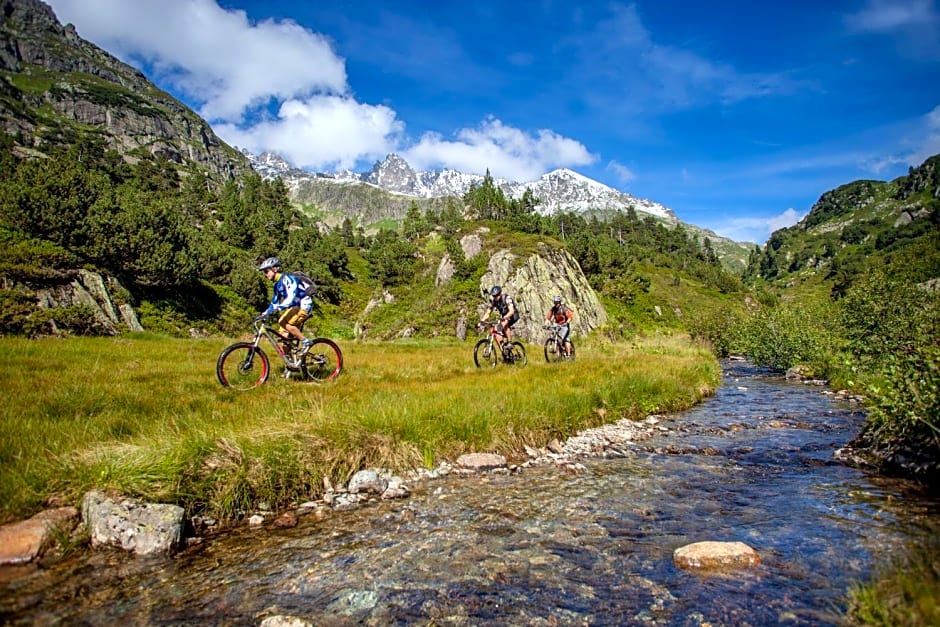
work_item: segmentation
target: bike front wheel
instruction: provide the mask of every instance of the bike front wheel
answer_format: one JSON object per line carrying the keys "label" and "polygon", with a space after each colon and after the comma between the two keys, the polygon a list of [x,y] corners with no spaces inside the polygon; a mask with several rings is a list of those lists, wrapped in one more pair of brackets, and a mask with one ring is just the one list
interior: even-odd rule
{"label": "bike front wheel", "polygon": [[544,344],[544,354],[546,362],[551,363],[561,361],[564,357],[563,349],[559,348],[559,343],[552,338],[548,338]]}
{"label": "bike front wheel", "polygon": [[343,355],[338,345],[332,340],[325,338],[315,338],[310,348],[302,357],[300,367],[301,371],[305,378],[320,382],[335,379],[343,369]]}
{"label": "bike front wheel", "polygon": [[513,340],[508,357],[510,358],[505,361],[510,365],[523,366],[527,365],[527,358],[525,349],[522,343]]}
{"label": "bike front wheel", "polygon": [[223,350],[218,359],[216,370],[217,378],[222,385],[229,388],[239,390],[248,390],[264,384],[268,377],[270,370],[269,360],[265,353],[258,347],[251,343],[244,342],[231,345]]}
{"label": "bike front wheel", "polygon": [[494,367],[497,365],[498,357],[495,345],[490,339],[479,339],[474,348],[473,353],[474,362],[477,367],[481,367],[485,366]]}

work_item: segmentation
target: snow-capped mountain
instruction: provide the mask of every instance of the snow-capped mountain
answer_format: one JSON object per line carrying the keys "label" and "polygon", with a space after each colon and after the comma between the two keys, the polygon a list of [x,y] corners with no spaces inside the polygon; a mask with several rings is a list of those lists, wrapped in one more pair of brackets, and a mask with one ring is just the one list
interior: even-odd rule
{"label": "snow-capped mountain", "polygon": [[[464,173],[448,169],[416,172],[400,155],[390,154],[365,174],[348,171],[332,173],[311,173],[294,168],[280,156],[266,152],[257,156],[243,150],[257,172],[264,178],[281,178],[290,190],[296,190],[312,179],[322,182],[332,182],[340,184],[364,183],[394,194],[424,198],[460,197],[474,184],[482,183],[484,176]],[[520,198],[527,188],[541,201],[536,210],[546,215],[564,211],[583,213],[589,211],[626,211],[631,208],[671,223],[679,222],[672,210],[656,202],[638,198],[615,189],[568,169],[558,169],[544,175],[534,182],[512,182],[501,179],[493,180],[509,198]]]}

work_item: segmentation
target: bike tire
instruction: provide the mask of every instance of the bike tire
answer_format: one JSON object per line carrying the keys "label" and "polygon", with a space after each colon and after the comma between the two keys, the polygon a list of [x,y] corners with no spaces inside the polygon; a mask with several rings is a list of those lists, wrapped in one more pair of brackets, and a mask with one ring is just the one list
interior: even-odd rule
{"label": "bike tire", "polygon": [[474,347],[473,352],[474,363],[479,368],[484,366],[495,367],[498,361],[497,351],[495,345],[488,339],[484,338],[479,340]]}
{"label": "bike tire", "polygon": [[511,360],[508,364],[521,367],[527,365],[527,358],[525,349],[523,344],[517,341],[513,341],[511,344]]}
{"label": "bike tire", "polygon": [[570,346],[570,353],[567,359],[569,361],[574,361],[575,359],[576,352],[575,347],[575,345],[573,341],[569,340]]}
{"label": "bike tire", "polygon": [[251,343],[243,342],[231,345],[224,349],[218,359],[216,369],[217,378],[224,387],[242,391],[252,389],[265,383],[270,373],[270,362],[263,350]]}
{"label": "bike tire", "polygon": [[563,350],[560,350],[557,342],[552,337],[544,341],[544,356],[547,363],[554,363],[563,360]]}
{"label": "bike tire", "polygon": [[343,356],[340,348],[334,341],[326,338],[315,338],[310,348],[301,358],[300,369],[305,379],[321,382],[335,379],[341,373],[343,366]]}

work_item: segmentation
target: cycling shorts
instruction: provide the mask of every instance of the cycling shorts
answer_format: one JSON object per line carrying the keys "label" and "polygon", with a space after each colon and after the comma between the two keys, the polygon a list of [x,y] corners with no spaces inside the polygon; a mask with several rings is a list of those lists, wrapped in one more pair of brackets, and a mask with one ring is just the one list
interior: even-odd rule
{"label": "cycling shorts", "polygon": [[310,318],[312,307],[304,309],[302,301],[300,306],[291,307],[287,309],[279,316],[278,321],[281,326],[288,324],[301,328],[306,320]]}

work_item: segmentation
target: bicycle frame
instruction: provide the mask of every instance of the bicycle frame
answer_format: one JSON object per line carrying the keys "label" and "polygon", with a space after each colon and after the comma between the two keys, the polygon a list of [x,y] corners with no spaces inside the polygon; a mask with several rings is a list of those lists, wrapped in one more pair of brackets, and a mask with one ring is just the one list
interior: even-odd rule
{"label": "bicycle frame", "polygon": [[298,345],[298,340],[282,336],[262,321],[254,323],[256,330],[255,338],[252,343],[256,349],[259,349],[262,338],[266,338],[283,361],[286,367],[290,370],[295,370],[299,368],[299,363],[291,359],[288,350],[285,350],[286,346],[292,349]]}
{"label": "bicycle frame", "polygon": [[[488,328],[487,336],[477,341],[473,351],[475,364],[480,368],[485,362],[494,367],[498,361],[508,364],[525,365],[527,360],[524,347],[521,343],[511,341],[498,329],[498,322],[486,322],[481,324]],[[497,341],[497,336],[502,337],[502,341]]]}

